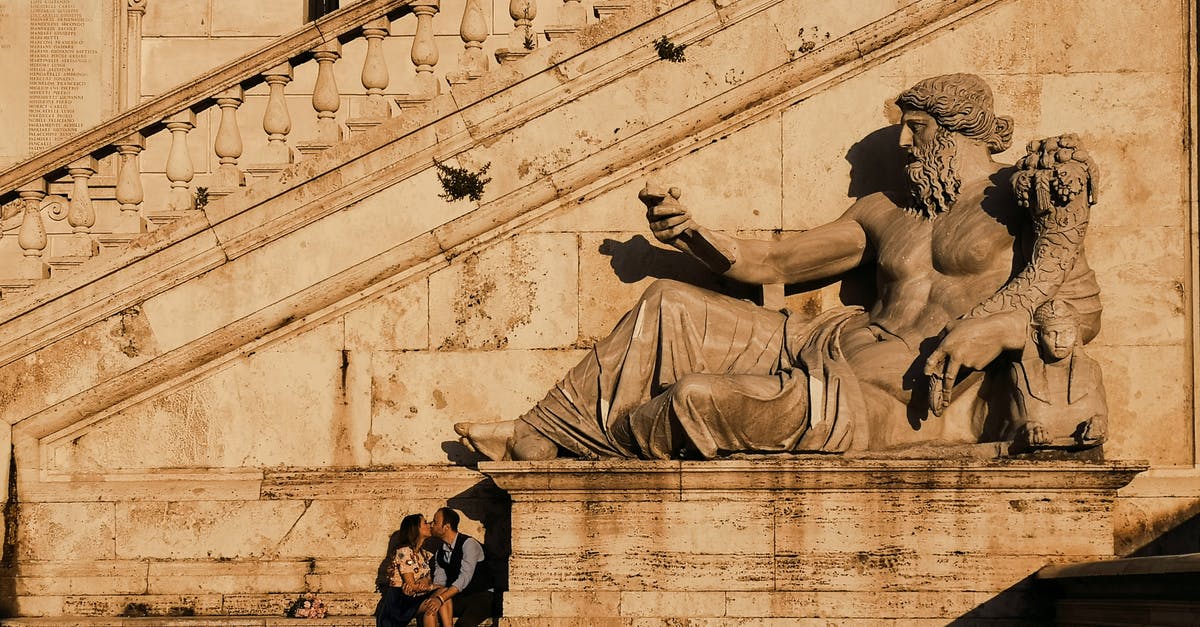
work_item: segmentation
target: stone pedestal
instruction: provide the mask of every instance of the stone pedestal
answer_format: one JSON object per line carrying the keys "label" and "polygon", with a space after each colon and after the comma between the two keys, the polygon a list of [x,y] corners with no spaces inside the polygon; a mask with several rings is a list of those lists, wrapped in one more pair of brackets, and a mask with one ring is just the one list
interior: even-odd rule
{"label": "stone pedestal", "polygon": [[1112,506],[1117,491],[1147,466],[1122,462],[1062,462],[947,460],[857,460],[828,457],[766,457],[708,462],[604,462],[482,463],[479,468],[512,498],[512,535],[504,622],[510,626],[576,625],[633,625],[645,620],[691,618],[702,624],[806,624],[805,618],[852,624],[902,619],[941,624],[956,618],[1038,619],[1049,615],[1050,605],[1033,590],[1032,575],[1045,565],[1113,555]]}

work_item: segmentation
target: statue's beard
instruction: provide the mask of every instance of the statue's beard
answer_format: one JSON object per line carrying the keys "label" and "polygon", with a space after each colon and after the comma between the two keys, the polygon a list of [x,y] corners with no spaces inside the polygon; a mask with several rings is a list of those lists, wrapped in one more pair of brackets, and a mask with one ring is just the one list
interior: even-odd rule
{"label": "statue's beard", "polygon": [[912,160],[906,167],[912,186],[910,191],[912,203],[908,209],[931,219],[948,210],[958,197],[961,181],[957,175],[956,145],[953,135],[944,129],[939,128],[936,132],[932,144],[924,148],[913,147]]}

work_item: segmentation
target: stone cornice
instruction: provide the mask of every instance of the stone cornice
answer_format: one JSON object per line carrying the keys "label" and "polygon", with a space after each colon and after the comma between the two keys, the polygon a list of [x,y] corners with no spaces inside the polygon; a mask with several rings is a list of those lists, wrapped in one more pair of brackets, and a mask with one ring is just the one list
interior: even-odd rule
{"label": "stone cornice", "polygon": [[1117,490],[1130,482],[1136,474],[1149,468],[1146,463],[1130,461],[1084,462],[1007,460],[971,461],[940,459],[868,460],[818,455],[810,456],[783,456],[705,461],[557,460],[545,462],[483,462],[479,470],[490,477],[515,500],[639,500],[643,498],[677,500],[712,498],[723,493],[767,492],[785,494],[856,491],[918,491],[943,490],[1056,492],[1100,492],[1115,495]]}

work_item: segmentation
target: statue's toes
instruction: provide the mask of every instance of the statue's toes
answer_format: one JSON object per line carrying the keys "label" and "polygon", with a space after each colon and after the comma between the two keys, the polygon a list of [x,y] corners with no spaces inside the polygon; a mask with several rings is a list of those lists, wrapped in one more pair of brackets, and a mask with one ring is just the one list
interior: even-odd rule
{"label": "statue's toes", "polygon": [[471,452],[478,454],[479,452],[472,441],[467,437],[464,436],[459,439],[460,444],[462,445]]}
{"label": "statue's toes", "polygon": [[473,423],[467,422],[460,422],[454,424],[454,431],[459,435],[465,437],[463,438],[469,437],[471,428],[473,425]]}

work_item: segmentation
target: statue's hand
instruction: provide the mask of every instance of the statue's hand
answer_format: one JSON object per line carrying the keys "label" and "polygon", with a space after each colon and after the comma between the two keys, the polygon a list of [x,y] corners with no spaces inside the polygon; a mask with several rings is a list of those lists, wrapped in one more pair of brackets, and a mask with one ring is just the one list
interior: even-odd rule
{"label": "statue's hand", "polygon": [[995,314],[985,317],[955,320],[947,324],[944,337],[926,361],[924,372],[931,379],[931,383],[940,383],[942,390],[930,390],[930,405],[934,414],[939,416],[950,402],[952,390],[959,372],[963,368],[981,370],[998,357],[1003,350],[1021,348],[1029,322],[1022,311]]}
{"label": "statue's hand", "polygon": [[657,239],[664,243],[674,245],[675,240],[687,232],[696,230],[698,227],[684,206],[678,202],[681,195],[679,188],[675,187],[665,190],[647,183],[646,187],[639,193],[638,197],[647,207],[646,217],[652,232]]}

